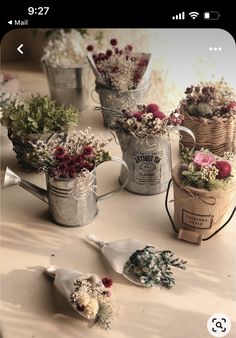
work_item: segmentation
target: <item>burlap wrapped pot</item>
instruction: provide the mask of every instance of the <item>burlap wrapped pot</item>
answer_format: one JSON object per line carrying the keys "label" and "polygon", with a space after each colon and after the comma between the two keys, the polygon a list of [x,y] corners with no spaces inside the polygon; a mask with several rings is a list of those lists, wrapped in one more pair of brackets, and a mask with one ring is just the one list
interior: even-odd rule
{"label": "burlap wrapped pot", "polygon": [[[178,232],[178,237],[187,241],[200,244],[201,240],[208,239],[213,234],[230,218],[229,212],[233,204],[235,204],[236,186],[235,181],[226,188],[221,188],[210,191],[204,189],[200,189],[189,186],[184,186],[179,178],[179,164],[173,168],[172,174],[174,194],[174,219],[172,220],[167,207],[168,193],[167,190],[166,203],[167,210],[175,230]],[[235,211],[235,205],[233,211]]]}

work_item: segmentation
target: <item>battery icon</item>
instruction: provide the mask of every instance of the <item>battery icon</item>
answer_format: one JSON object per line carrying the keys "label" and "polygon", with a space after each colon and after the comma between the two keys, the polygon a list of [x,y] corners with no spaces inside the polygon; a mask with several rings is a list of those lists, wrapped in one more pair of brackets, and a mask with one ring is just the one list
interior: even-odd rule
{"label": "battery icon", "polygon": [[209,12],[204,12],[203,18],[206,20],[217,20],[221,17],[220,16],[219,12],[215,11],[207,11]]}

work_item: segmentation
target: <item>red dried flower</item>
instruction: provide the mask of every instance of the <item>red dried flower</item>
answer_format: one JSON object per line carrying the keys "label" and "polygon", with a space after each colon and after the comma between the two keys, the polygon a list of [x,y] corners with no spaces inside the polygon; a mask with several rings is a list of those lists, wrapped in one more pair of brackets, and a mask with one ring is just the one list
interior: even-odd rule
{"label": "red dried flower", "polygon": [[138,120],[140,120],[142,116],[144,113],[145,112],[139,111],[134,113],[133,112],[132,117],[134,117]]}
{"label": "red dried flower", "polygon": [[111,278],[107,277],[103,277],[105,278],[102,278],[102,282],[106,288],[110,288],[111,287],[113,283]]}
{"label": "red dried flower", "polygon": [[94,50],[94,49],[93,45],[88,45],[87,48],[88,51],[91,52]]}
{"label": "red dried flower", "polygon": [[79,312],[83,312],[85,308],[85,306],[84,305],[76,304],[77,309]]}
{"label": "red dried flower", "polygon": [[54,157],[57,159],[61,159],[65,156],[66,152],[65,148],[60,146],[56,148],[54,153]]}
{"label": "red dried flower", "polygon": [[97,57],[98,62],[99,61],[102,61],[106,59],[106,55],[103,53],[99,53]]}
{"label": "red dried flower", "polygon": [[112,68],[112,72],[115,73],[117,73],[119,70],[117,66],[116,66]]}
{"label": "red dried flower", "polygon": [[117,39],[114,38],[110,40],[110,44],[113,46],[116,46],[118,43]]}
{"label": "red dried flower", "polygon": [[62,162],[59,162],[59,163],[55,169],[57,173],[58,177],[61,177],[62,178],[67,176],[68,167],[66,163]]}
{"label": "red dried flower", "polygon": [[66,153],[63,158],[62,160],[64,160],[62,161],[68,163],[70,161],[71,157],[70,155]]}
{"label": "red dried flower", "polygon": [[163,120],[167,117],[166,116],[163,112],[159,111],[154,113],[153,114],[154,118],[160,118],[158,119]]}
{"label": "red dried flower", "polygon": [[218,174],[216,178],[219,179],[224,179],[230,176],[231,175],[231,171],[232,169],[230,163],[227,161],[217,161],[215,165],[215,167],[219,170]]}
{"label": "red dried flower", "polygon": [[76,167],[74,166],[73,166],[69,168],[68,173],[69,178],[75,178],[76,177],[78,172]]}
{"label": "red dried flower", "polygon": [[85,146],[83,149],[83,155],[87,156],[91,156],[92,155],[94,150],[92,146]]}
{"label": "red dried flower", "polygon": [[148,113],[152,113],[154,118],[158,118],[162,120],[166,118],[166,115],[162,112],[159,110],[159,106],[157,104],[151,103],[153,104],[149,104],[147,107],[147,111]]}
{"label": "red dried flower", "polygon": [[129,44],[127,45],[126,45],[125,49],[127,52],[131,52],[133,50],[133,46]]}
{"label": "red dried flower", "polygon": [[153,103],[152,103],[148,105],[147,108],[147,112],[150,113],[155,113],[159,111],[159,106],[157,104]]}
{"label": "red dried flower", "polygon": [[106,52],[106,56],[109,57],[113,54],[112,50],[108,49]]}
{"label": "red dried flower", "polygon": [[81,164],[82,164],[81,169],[86,169],[90,171],[92,171],[94,167],[94,163],[92,163],[88,161],[84,160]]}

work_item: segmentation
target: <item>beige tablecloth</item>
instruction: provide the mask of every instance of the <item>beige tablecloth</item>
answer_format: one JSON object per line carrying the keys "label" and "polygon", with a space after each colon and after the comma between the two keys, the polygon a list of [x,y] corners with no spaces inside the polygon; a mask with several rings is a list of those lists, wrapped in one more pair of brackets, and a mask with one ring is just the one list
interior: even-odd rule
{"label": "beige tablecloth", "polygon": [[[236,320],[235,315],[236,295],[235,291],[236,249],[235,239],[236,231],[236,216],[228,226],[215,237],[199,246],[177,240],[165,211],[164,203],[165,193],[154,196],[140,196],[124,191],[99,203],[99,211],[94,221],[89,225],[79,228],[64,228],[52,223],[48,214],[47,205],[19,187],[15,186],[1,192],[1,234],[2,330],[4,338],[75,338],[79,337],[100,338],[104,337],[121,338],[183,338],[187,337],[202,338],[210,337],[206,325],[209,316],[214,313],[223,312],[231,318],[232,324],[231,332],[227,337],[235,337]],[[97,250],[86,243],[83,236],[88,233],[93,233],[100,239],[107,241],[125,238],[135,238],[153,244],[161,249],[170,249],[178,256],[188,260],[187,271],[175,271],[176,285],[171,289],[144,289],[133,285],[111,270],[108,264]],[[44,268],[52,264],[97,274],[101,276],[112,276],[114,283],[114,297],[116,301],[116,317],[111,326],[112,330],[104,331],[96,325],[92,329],[88,322],[78,317],[71,307],[54,291],[52,284],[43,274]],[[6,65],[6,69],[15,71],[21,83],[21,87],[44,94],[48,92],[46,80],[43,74],[34,70],[31,65]],[[10,142],[3,131],[1,138],[1,175],[3,176],[6,164],[24,178],[40,186],[44,186],[43,176],[35,173],[24,173],[18,165]],[[98,169],[99,192],[104,192],[118,185],[119,164],[105,164]],[[81,127],[91,125],[95,133],[109,135],[109,131],[103,128],[101,114],[91,107],[81,114]],[[119,146],[114,142],[107,147],[113,155],[122,156]],[[177,162],[177,142],[172,142],[173,163]]]}

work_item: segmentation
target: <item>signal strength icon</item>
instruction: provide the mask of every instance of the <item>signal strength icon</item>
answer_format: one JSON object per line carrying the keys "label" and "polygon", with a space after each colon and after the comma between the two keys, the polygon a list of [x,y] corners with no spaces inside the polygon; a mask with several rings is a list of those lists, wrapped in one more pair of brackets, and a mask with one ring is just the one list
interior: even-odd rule
{"label": "signal strength icon", "polygon": [[172,17],[172,20],[185,20],[185,12],[182,12]]}
{"label": "signal strength icon", "polygon": [[194,21],[199,15],[199,13],[197,12],[190,12],[189,15]]}

